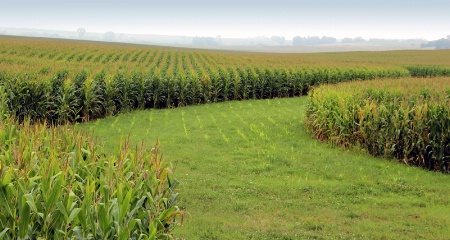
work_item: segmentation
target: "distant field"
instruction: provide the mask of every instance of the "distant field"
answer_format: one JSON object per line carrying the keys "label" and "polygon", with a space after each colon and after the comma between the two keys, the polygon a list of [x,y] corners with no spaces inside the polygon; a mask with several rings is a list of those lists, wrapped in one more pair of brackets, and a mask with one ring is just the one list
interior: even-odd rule
{"label": "distant field", "polygon": [[[425,50],[403,51],[369,52],[296,54],[266,53],[256,53],[229,51],[221,51],[172,48],[131,44],[108,43],[84,41],[60,40],[42,40],[38,38],[26,38],[0,37],[0,71],[7,71],[11,73],[41,73],[52,74],[61,69],[66,69],[74,73],[84,69],[93,75],[103,70],[113,73],[119,70],[128,73],[135,71],[161,71],[165,68],[169,69],[169,73],[179,65],[181,71],[186,71],[198,63],[201,69],[210,68],[215,69],[219,67],[226,68],[252,68],[256,67],[294,69],[309,67],[374,67],[393,68],[406,65],[450,65],[450,50]],[[188,69],[182,69],[184,61]]]}
{"label": "distant field", "polygon": [[219,51],[236,51],[245,52],[268,53],[291,53],[295,54],[302,53],[315,53],[338,52],[372,51],[389,51],[412,50],[425,50],[420,47],[420,44],[414,43],[406,44],[408,43],[372,43],[369,42],[365,43],[353,43],[349,44],[343,43],[298,46],[286,45],[281,46],[261,45],[248,45],[244,46],[234,45],[205,46],[185,45],[172,45],[175,46],[193,48],[201,48]]}

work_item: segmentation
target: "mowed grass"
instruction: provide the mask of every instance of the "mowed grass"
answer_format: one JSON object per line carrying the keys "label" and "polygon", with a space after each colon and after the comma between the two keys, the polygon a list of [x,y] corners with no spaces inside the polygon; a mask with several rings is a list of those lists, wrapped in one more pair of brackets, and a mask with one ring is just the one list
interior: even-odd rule
{"label": "mowed grass", "polygon": [[159,138],[165,160],[176,164],[175,177],[181,181],[179,189],[180,195],[178,205],[184,208],[187,213],[184,226],[175,231],[176,236],[187,239],[404,239],[448,239],[450,235],[450,195],[448,190],[449,176],[399,164],[393,160],[377,159],[357,149],[346,150],[311,139],[304,126],[307,97],[284,99],[238,101],[171,109],[138,111],[78,125],[78,127],[94,133],[105,145],[109,152],[119,145],[119,140],[128,136],[134,144],[146,143],[150,148]]}

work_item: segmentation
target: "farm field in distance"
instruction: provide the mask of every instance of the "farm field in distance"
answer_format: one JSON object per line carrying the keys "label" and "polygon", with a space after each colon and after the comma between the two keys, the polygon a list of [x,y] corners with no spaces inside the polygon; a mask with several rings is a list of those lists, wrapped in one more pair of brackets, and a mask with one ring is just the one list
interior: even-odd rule
{"label": "farm field in distance", "polygon": [[[42,39],[0,36],[0,124],[6,116],[13,116],[21,123],[30,118],[34,123],[69,124],[95,138],[102,146],[97,151],[101,157],[112,159],[123,154],[120,150],[121,140],[129,138],[132,146],[144,144],[150,149],[159,140],[165,162],[170,162],[179,185],[175,190],[180,194],[175,197],[173,179],[168,177],[168,187],[160,194],[169,197],[163,201],[164,208],[169,209],[175,203],[184,213],[175,210],[174,215],[185,215],[184,225],[173,230],[174,237],[189,239],[448,239],[450,220],[448,175],[400,164],[397,160],[373,157],[358,147],[341,148],[312,138],[306,124],[306,112],[310,105],[308,91],[320,85],[380,79],[387,81],[407,81],[413,77],[427,77],[425,81],[433,81],[435,76],[442,76],[441,81],[448,81],[450,74],[450,50],[438,50],[299,54],[256,53],[173,48],[128,44]],[[14,151],[6,148],[4,157],[0,156],[0,179],[12,172],[22,173],[19,164],[6,165],[5,159],[11,159]],[[23,207],[30,196],[23,192],[12,200],[17,200],[17,215],[29,211],[31,218],[41,219],[33,207]],[[129,209],[138,208],[146,196],[132,196]],[[12,218],[0,205],[0,226]],[[158,208],[163,223],[172,224],[172,216]],[[29,169],[24,178],[4,178],[9,181],[37,179]],[[155,227],[162,234],[172,234],[161,224]],[[36,228],[23,228],[19,234],[32,234]],[[64,228],[64,236],[69,238],[74,236],[71,228]],[[54,215],[62,218],[62,201]],[[110,225],[102,225],[103,229],[118,228],[111,220]],[[75,199],[72,207],[65,203],[68,209],[77,209],[79,203]],[[80,217],[75,212],[70,220],[77,224]],[[39,192],[29,183],[31,193]],[[0,236],[9,232],[0,228]],[[119,192],[111,188],[111,195]],[[64,160],[65,152],[58,155]],[[122,212],[121,219],[128,215]],[[62,188],[70,192],[70,187]]]}
{"label": "farm field in distance", "polygon": [[450,50],[433,51],[429,50],[370,52],[355,52],[300,54],[255,53],[227,51],[212,51],[197,49],[184,49],[132,44],[110,43],[46,39],[31,39],[20,37],[10,37],[0,36],[0,70],[6,70],[12,74],[17,73],[40,74],[44,76],[51,75],[62,69],[67,69],[73,75],[82,70],[86,70],[92,76],[103,70],[113,74],[119,70],[128,73],[135,71],[146,72],[152,70],[157,72],[166,68],[171,70],[176,68],[177,64],[181,65],[184,60],[191,69],[197,63],[203,70],[207,67],[215,69],[219,67],[245,68],[250,67],[282,68],[291,69],[307,67],[363,67],[372,68],[383,67],[389,69],[407,65],[441,65],[448,66],[450,62]]}

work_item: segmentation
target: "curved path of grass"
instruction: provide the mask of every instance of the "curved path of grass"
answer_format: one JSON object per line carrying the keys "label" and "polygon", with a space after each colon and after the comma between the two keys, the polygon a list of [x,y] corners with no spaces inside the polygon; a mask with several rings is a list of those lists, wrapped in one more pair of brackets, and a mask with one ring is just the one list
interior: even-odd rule
{"label": "curved path of grass", "polygon": [[121,138],[129,134],[132,141],[138,145],[142,140],[151,147],[159,137],[166,161],[177,163],[175,175],[181,182],[179,189],[180,195],[178,204],[187,211],[187,219],[183,227],[177,229],[176,236],[188,239],[303,239],[307,238],[328,239],[344,238],[371,239],[446,239],[450,234],[450,195],[448,190],[449,176],[402,165],[395,162],[374,158],[358,150],[346,150],[315,141],[309,137],[303,124],[307,98],[299,98],[229,102],[173,109],[138,111],[79,125],[83,129],[93,131],[112,152]]}

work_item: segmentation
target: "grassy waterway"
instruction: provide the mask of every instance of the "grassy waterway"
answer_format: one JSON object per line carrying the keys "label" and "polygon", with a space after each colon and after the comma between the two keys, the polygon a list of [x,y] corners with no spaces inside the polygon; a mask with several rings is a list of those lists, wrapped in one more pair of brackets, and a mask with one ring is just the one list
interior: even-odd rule
{"label": "grassy waterway", "polygon": [[120,139],[128,136],[135,145],[143,142],[150,147],[159,138],[165,159],[176,165],[175,175],[180,181],[178,205],[186,209],[187,217],[184,226],[176,230],[175,236],[188,239],[354,239],[447,239],[450,232],[450,198],[448,190],[448,175],[441,174],[399,164],[393,160],[377,159],[358,149],[347,150],[316,141],[310,137],[304,125],[304,115],[308,97],[284,99],[237,101],[172,109],[137,111],[78,125],[82,129],[90,131],[106,145],[106,151],[114,151]]}

